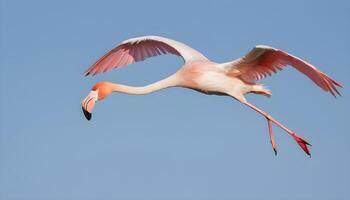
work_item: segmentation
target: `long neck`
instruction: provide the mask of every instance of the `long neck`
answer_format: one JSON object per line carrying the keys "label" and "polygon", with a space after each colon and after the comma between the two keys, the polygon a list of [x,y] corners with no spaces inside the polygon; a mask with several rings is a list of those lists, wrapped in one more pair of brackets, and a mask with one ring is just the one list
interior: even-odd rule
{"label": "long neck", "polygon": [[164,79],[154,83],[150,84],[146,86],[138,87],[129,86],[120,84],[113,84],[113,92],[119,92],[136,95],[147,94],[163,89],[170,87],[173,87],[178,85],[178,76],[175,74]]}

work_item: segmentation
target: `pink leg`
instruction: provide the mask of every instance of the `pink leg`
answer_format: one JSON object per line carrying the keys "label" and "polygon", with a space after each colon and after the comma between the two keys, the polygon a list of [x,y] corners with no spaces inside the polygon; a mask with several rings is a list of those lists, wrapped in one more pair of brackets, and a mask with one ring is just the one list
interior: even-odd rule
{"label": "pink leg", "polygon": [[276,120],[269,115],[269,114],[265,112],[253,105],[248,102],[242,102],[246,105],[250,107],[254,110],[261,114],[267,119],[269,128],[270,138],[272,145],[273,148],[276,154],[276,148],[275,144],[274,137],[272,130],[271,122],[273,122],[277,125],[284,130],[294,138],[299,145],[305,152],[307,155],[311,156],[310,151],[307,145],[311,145],[301,137],[295,133],[284,126]]}
{"label": "pink leg", "polygon": [[271,120],[267,120],[268,124],[269,131],[270,141],[275,154],[276,156],[277,154],[277,144],[276,146],[274,135],[272,129],[272,124]]}

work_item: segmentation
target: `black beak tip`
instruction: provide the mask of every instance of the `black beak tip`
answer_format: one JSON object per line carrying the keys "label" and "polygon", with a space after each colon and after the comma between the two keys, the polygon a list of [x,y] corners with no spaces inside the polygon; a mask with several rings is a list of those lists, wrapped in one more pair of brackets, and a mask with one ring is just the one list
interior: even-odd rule
{"label": "black beak tip", "polygon": [[91,113],[87,111],[82,107],[83,112],[85,117],[86,117],[87,120],[91,120],[92,114]]}

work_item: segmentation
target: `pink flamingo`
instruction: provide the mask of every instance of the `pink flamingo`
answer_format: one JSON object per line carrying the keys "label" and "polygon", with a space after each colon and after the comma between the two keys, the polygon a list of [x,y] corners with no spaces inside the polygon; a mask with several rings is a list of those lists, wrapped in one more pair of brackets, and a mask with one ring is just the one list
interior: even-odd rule
{"label": "pink flamingo", "polygon": [[180,87],[189,88],[207,94],[225,95],[231,97],[248,106],[262,115],[267,119],[271,144],[276,155],[277,149],[272,128],[272,122],[284,130],[292,136],[307,155],[311,156],[307,141],[280,123],[267,113],[247,101],[244,96],[245,94],[252,93],[263,95],[269,97],[272,93],[262,85],[255,82],[282,69],[287,65],[291,65],[299,71],[307,76],[316,84],[325,91],[330,93],[335,97],[340,94],[337,89],[341,85],[312,65],[301,59],[279,49],[263,45],[259,45],[253,48],[249,53],[242,57],[232,61],[224,63],[216,63],[208,59],[199,52],[184,44],[177,41],[162,37],[156,36],[146,36],[129,39],[124,41],[101,58],[86,71],[85,75],[94,75],[137,62],[153,56],[170,53],[182,57],[184,64],[176,73],[164,79],[149,85],[141,87],[134,87],[106,82],[100,82],[94,85],[91,92],[82,102],[82,106],[85,117],[90,120],[94,105],[97,100],[102,100],[113,92],[119,92],[137,95],[146,94],[170,87]]}

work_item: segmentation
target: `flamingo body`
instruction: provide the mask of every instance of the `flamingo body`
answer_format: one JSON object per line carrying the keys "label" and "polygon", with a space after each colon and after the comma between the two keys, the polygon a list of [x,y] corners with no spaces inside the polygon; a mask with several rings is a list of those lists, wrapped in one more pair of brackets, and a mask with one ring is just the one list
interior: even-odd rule
{"label": "flamingo body", "polygon": [[323,90],[332,94],[333,96],[340,95],[338,89],[341,85],[309,63],[297,57],[276,48],[263,45],[259,45],[252,49],[249,53],[242,57],[232,61],[224,63],[216,63],[211,61],[198,51],[180,42],[166,38],[157,36],[145,36],[126,40],[102,57],[85,72],[85,75],[94,75],[137,62],[146,59],[146,58],[168,53],[182,57],[184,64],[176,73],[164,79],[146,86],[140,87],[135,87],[107,82],[100,82],[95,85],[90,93],[82,102],[83,111],[87,119],[90,120],[92,111],[96,101],[104,99],[113,92],[120,92],[137,95],[146,94],[170,87],[180,87],[189,88],[207,94],[223,95],[232,97],[242,103],[248,106],[262,115],[267,119],[269,130],[270,140],[274,151],[277,155],[277,147],[272,130],[272,123],[274,123],[293,137],[306,154],[311,155],[308,147],[309,143],[301,137],[283,125],[268,114],[247,101],[244,95],[252,93],[268,96],[272,93],[261,85],[255,82],[280,70],[289,65],[293,67],[308,77]]}
{"label": "flamingo body", "polygon": [[196,61],[187,63],[181,68],[179,70],[176,74],[179,78],[178,85],[188,88],[193,89],[206,94],[217,94],[222,95],[231,96],[239,100],[240,98],[242,101],[242,94],[245,94],[249,92],[252,86],[253,85],[245,84],[241,79],[234,77],[230,77],[225,71],[222,65],[209,61]]}

